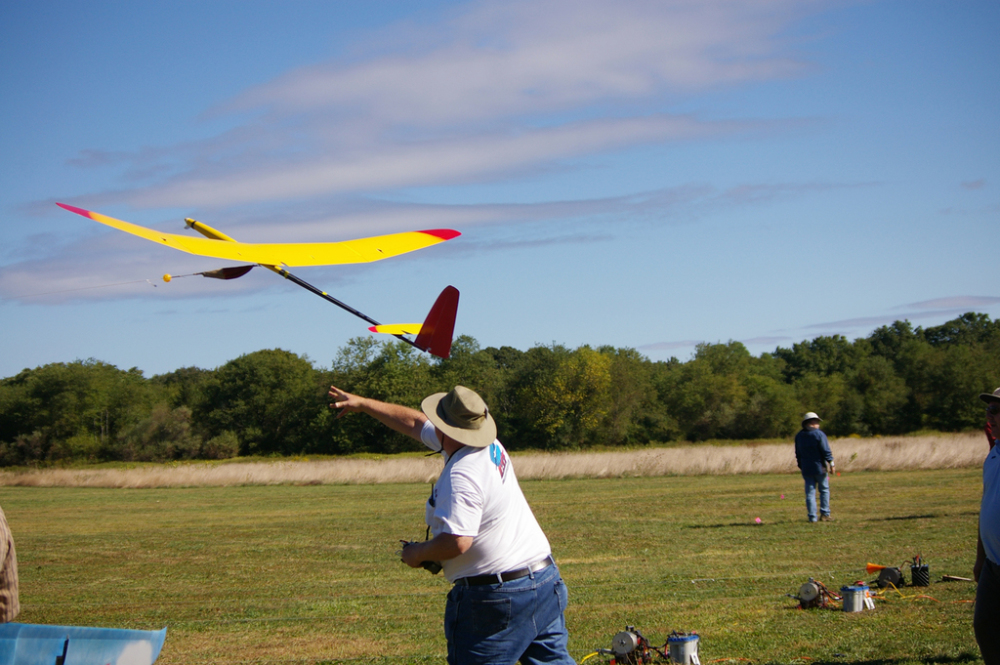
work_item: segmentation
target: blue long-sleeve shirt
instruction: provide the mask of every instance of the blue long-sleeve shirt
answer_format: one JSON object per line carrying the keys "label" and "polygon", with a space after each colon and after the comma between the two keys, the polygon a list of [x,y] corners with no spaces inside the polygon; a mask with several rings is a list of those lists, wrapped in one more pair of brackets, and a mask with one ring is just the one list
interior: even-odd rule
{"label": "blue long-sleeve shirt", "polygon": [[833,462],[834,459],[825,433],[819,429],[803,429],[795,436],[795,453],[798,466],[803,476],[817,476],[826,474],[824,462]]}
{"label": "blue long-sleeve shirt", "polygon": [[979,522],[979,532],[987,558],[994,563],[1000,562],[1000,448],[994,446],[984,462],[983,469],[983,492]]}

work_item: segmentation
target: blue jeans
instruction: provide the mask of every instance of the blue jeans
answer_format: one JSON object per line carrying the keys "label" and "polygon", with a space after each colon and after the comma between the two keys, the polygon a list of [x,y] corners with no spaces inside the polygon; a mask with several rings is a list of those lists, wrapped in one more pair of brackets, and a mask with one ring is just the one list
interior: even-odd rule
{"label": "blue jeans", "polygon": [[575,665],[567,650],[568,638],[564,616],[568,600],[567,590],[556,565],[551,566],[519,579],[500,584],[473,586],[456,583],[448,595],[445,616],[445,633],[448,645],[448,665],[512,665],[519,660],[524,665],[548,664]]}
{"label": "blue jeans", "polygon": [[994,665],[1000,662],[1000,636],[996,629],[1000,619],[1000,566],[987,559],[980,574],[976,592],[973,623],[975,635],[985,665]]}
{"label": "blue jeans", "polygon": [[829,480],[826,473],[817,475],[803,475],[805,483],[805,492],[807,512],[809,521],[814,522],[818,520],[815,492],[818,488],[820,499],[820,511],[823,516],[830,516],[829,491]]}

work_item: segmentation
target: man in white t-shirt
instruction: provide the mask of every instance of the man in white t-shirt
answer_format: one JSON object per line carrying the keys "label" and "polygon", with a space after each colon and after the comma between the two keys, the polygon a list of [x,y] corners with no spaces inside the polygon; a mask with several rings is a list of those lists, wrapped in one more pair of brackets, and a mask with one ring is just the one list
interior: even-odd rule
{"label": "man in white t-shirt", "polygon": [[496,425],[480,395],[462,386],[425,398],[420,411],[354,395],[330,386],[331,408],[342,409],[338,417],[350,412],[362,412],[442,453],[446,464],[426,506],[426,521],[434,537],[424,542],[406,544],[402,551],[402,561],[416,569],[428,562],[440,562],[446,578],[454,584],[448,596],[445,618],[449,665],[509,663],[575,665],[567,650],[568,637],[564,616],[568,593],[551,555],[549,543],[521,492],[509,455],[496,438]]}

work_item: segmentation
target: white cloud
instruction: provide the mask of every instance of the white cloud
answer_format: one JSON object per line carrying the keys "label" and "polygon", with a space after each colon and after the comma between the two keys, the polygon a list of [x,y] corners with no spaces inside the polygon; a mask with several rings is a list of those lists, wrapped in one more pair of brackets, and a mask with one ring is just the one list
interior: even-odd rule
{"label": "white cloud", "polygon": [[72,161],[80,166],[128,163],[126,190],[104,194],[105,200],[126,201],[138,206],[222,206],[431,185],[451,185],[520,175],[541,168],[564,167],[574,159],[633,147],[744,131],[767,123],[682,115],[670,110],[693,92],[799,75],[810,68],[795,52],[784,32],[802,15],[823,3],[777,0],[750,3],[734,0],[688,0],[609,3],[598,0],[526,0],[501,3],[472,3],[434,25],[399,24],[368,35],[350,57],[297,69],[249,90],[210,112],[243,123],[211,139],[163,147],[146,147],[132,155],[88,149]]}
{"label": "white cloud", "polygon": [[321,110],[360,115],[391,125],[431,127],[577,109],[611,100],[641,100],[729,84],[801,74],[806,65],[785,55],[779,34],[804,6],[792,1],[753,2],[708,0],[609,3],[602,0],[532,1],[473,4],[462,16],[426,31],[416,47],[412,36],[404,33],[398,40],[408,47],[350,64],[327,63],[294,71],[248,91],[225,106],[227,110],[252,110],[265,107],[282,114]]}
{"label": "white cloud", "polygon": [[219,175],[185,176],[172,183],[126,194],[124,198],[141,207],[180,206],[223,206],[250,202],[310,197],[333,193],[473,181],[550,162],[643,143],[687,139],[732,131],[742,125],[731,122],[705,123],[688,117],[659,115],[650,117],[601,120],[568,124],[558,127],[521,132],[515,135],[489,135],[398,146],[349,155],[338,154],[286,164],[278,168],[271,164],[249,171],[240,171]]}
{"label": "white cloud", "polygon": [[1000,297],[980,296],[952,296],[913,303],[904,306],[924,310],[930,309],[937,310],[943,309],[952,310],[960,309],[966,311],[981,307],[985,307],[1000,304]]}

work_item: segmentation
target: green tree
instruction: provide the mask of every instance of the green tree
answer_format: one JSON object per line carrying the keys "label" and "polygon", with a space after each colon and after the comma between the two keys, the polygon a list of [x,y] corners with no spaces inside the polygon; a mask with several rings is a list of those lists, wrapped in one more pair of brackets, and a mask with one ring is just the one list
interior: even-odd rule
{"label": "green tree", "polygon": [[183,406],[192,407],[202,401],[202,391],[204,383],[214,375],[212,371],[194,367],[184,367],[168,373],[154,376],[150,379],[150,383],[158,392],[159,401],[164,401],[173,408]]}
{"label": "green tree", "polygon": [[808,375],[820,375],[843,374],[856,365],[864,355],[863,350],[852,344],[840,335],[817,337],[810,341],[794,344],[791,349],[777,348],[773,356],[785,361],[784,374],[789,383]]}
{"label": "green tree", "polygon": [[201,448],[201,439],[193,433],[191,425],[191,410],[185,405],[172,410],[165,402],[155,406],[149,416],[119,435],[120,442],[116,452],[117,457],[125,461],[142,461],[159,462],[182,459],[191,459],[198,456]]}
{"label": "green tree", "polygon": [[749,353],[741,343],[732,341],[727,344],[698,344],[693,360],[679,366],[668,377],[665,399],[668,412],[677,422],[686,439],[695,441],[716,438],[725,438],[735,435],[740,408],[747,398],[746,388],[740,381],[741,375],[748,374],[751,358]]}
{"label": "green tree", "polygon": [[592,443],[598,429],[608,414],[612,358],[586,346],[570,351],[564,347],[553,345],[544,356],[544,371],[539,371],[543,365],[536,365],[531,373],[531,379],[520,383],[516,399],[524,422],[531,423],[527,433],[535,447],[546,449],[582,448]]}
{"label": "green tree", "polygon": [[593,443],[609,446],[643,444],[668,441],[676,438],[677,433],[667,413],[666,406],[660,401],[655,379],[655,365],[634,349],[616,349],[609,346],[598,350],[610,359],[610,387],[607,393],[606,414],[597,432]]}
{"label": "green tree", "polygon": [[952,345],[935,348],[924,356],[917,379],[922,388],[922,407],[928,427],[945,431],[953,431],[982,428],[983,423],[983,404],[978,398],[979,393],[992,391],[998,381],[997,358],[981,346]]}
{"label": "green tree", "polygon": [[969,347],[995,344],[1000,342],[1000,320],[991,320],[987,314],[968,312],[939,326],[927,328],[923,332],[923,336],[929,344],[936,347],[959,346]]}
{"label": "green tree", "polygon": [[[325,385],[335,385],[343,390],[383,401],[419,409],[422,399],[432,392],[431,363],[426,356],[404,342],[380,342],[369,337],[352,338],[346,347],[341,349],[334,361]],[[351,414],[340,418],[327,407],[321,417],[319,429],[322,446],[326,451],[340,454],[360,452],[386,453],[421,450],[421,444],[382,425],[372,418]]]}
{"label": "green tree", "polygon": [[152,394],[140,370],[135,368],[125,371],[103,362],[90,359],[68,363],[56,363],[22,371],[17,375],[0,381],[0,454],[4,463],[21,463],[75,456],[77,451],[89,457],[106,448],[113,448],[117,433],[146,416],[151,408]]}
{"label": "green tree", "polygon": [[870,356],[861,361],[850,373],[850,385],[861,398],[861,416],[857,419],[860,424],[855,431],[861,434],[894,434],[907,431],[911,424],[905,419],[908,412],[906,408],[910,398],[910,391],[904,380],[896,374],[892,365],[886,358],[879,356]]}
{"label": "green tree", "polygon": [[315,432],[316,422],[325,405],[325,388],[321,383],[321,377],[308,359],[282,349],[272,349],[243,355],[218,368],[203,386],[204,398],[195,411],[195,418],[205,431],[203,438],[217,437],[227,431],[235,433],[240,440],[241,454],[298,454],[317,451]]}

